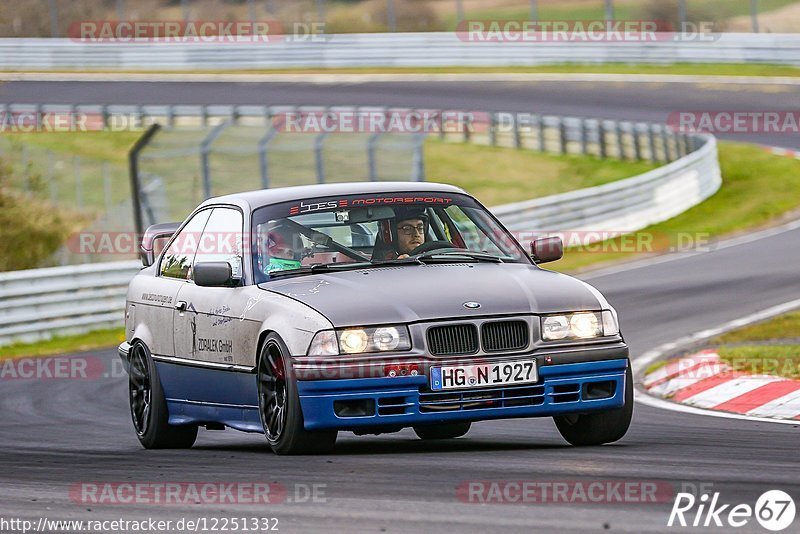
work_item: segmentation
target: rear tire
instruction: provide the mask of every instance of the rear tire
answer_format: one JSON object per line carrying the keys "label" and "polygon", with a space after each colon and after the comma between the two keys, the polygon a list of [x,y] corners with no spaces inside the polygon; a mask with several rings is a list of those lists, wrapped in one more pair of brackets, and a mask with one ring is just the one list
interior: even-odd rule
{"label": "rear tire", "polygon": [[338,434],[337,430],[309,431],[304,428],[304,421],[299,399],[296,380],[292,371],[288,348],[277,334],[272,333],[267,336],[260,354],[257,376],[258,384],[259,408],[263,429],[268,442],[274,453],[282,455],[305,454],[316,454],[328,452],[334,447]]}
{"label": "rear tire", "polygon": [[582,414],[559,416],[554,417],[555,423],[561,435],[566,441],[575,446],[590,446],[613,442],[622,438],[627,432],[630,425],[633,413],[633,381],[630,363],[629,361],[625,377],[625,405],[620,408],[592,414]]}
{"label": "rear tire", "polygon": [[457,438],[467,434],[471,427],[471,422],[460,422],[458,423],[451,423],[435,425],[424,425],[414,426],[413,429],[417,436],[423,440],[432,440]]}
{"label": "rear tire", "polygon": [[190,448],[196,440],[198,427],[193,425],[183,426],[170,426],[168,409],[155,364],[145,344],[137,340],[132,346],[130,352],[129,383],[129,402],[132,420],[138,439],[145,449],[169,449]]}

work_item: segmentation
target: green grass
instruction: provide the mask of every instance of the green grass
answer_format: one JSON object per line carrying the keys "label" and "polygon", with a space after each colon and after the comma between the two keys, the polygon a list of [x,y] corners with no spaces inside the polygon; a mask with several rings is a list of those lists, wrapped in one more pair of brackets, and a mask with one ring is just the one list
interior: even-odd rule
{"label": "green grass", "polygon": [[425,168],[427,181],[449,183],[462,188],[475,196],[485,205],[492,206],[534,198],[602,184],[633,176],[656,167],[649,163],[598,159],[594,157],[577,155],[561,156],[540,153],[528,150],[449,142],[431,138],[425,144]]}
{"label": "green grass", "polygon": [[[391,74],[475,74],[490,73],[494,74],[515,73],[545,74],[552,73],[627,74],[721,76],[741,76],[796,77],[800,76],[800,68],[786,65],[754,64],[701,64],[679,63],[665,65],[649,64],[629,64],[615,63],[599,65],[580,64],[576,63],[526,67],[383,67],[359,68],[330,68],[316,69],[302,68],[268,69],[200,70],[189,71],[185,74],[210,74],[222,72],[229,74]],[[112,71],[116,73],[134,72],[159,74],[168,72],[156,70],[137,70],[135,71]],[[80,72],[108,72],[88,69]],[[68,69],[60,70],[50,72],[73,72]]]}
{"label": "green grass", "polygon": [[735,370],[755,374],[765,374],[800,380],[800,345],[755,345],[749,346],[720,347],[718,351],[720,358],[730,364]]}
{"label": "green grass", "polygon": [[43,341],[31,343],[21,343],[0,347],[0,360],[16,358],[47,356],[107,348],[116,346],[125,339],[123,328],[99,330],[83,334],[67,336],[59,336]]}
{"label": "green grass", "polygon": [[714,240],[724,236],[776,223],[783,215],[800,208],[800,161],[770,154],[756,146],[722,141],[719,145],[719,152],[723,183],[719,191],[704,202],[669,220],[646,228],[635,234],[646,242],[652,237],[652,247],[630,251],[596,251],[603,248],[620,248],[620,240],[614,240],[592,246],[590,251],[567,250],[564,259],[547,265],[555,270],[572,272],[610,262],[644,257],[648,253],[661,253],[671,251],[678,243],[678,235],[693,236],[699,245],[713,247]]}
{"label": "green grass", "polygon": [[723,334],[711,341],[715,344],[738,343],[742,343],[750,341],[765,341],[781,339],[790,339],[795,338],[800,339],[800,311],[795,311],[771,319],[764,322],[752,325]]}

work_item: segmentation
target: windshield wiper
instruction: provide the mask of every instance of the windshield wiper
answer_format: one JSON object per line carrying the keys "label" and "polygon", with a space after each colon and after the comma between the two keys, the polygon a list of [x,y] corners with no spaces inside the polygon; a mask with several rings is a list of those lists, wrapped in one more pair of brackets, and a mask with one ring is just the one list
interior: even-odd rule
{"label": "windshield wiper", "polygon": [[416,256],[416,259],[421,262],[424,260],[435,259],[439,257],[451,258],[464,257],[479,261],[483,261],[495,263],[503,263],[505,260],[501,257],[481,252],[464,251],[458,250],[459,251],[454,250],[452,251],[433,251]]}
{"label": "windshield wiper", "polygon": [[270,271],[269,276],[271,277],[298,274],[306,274],[326,272],[331,272],[351,268],[355,269],[367,267],[373,264],[370,262],[334,262],[330,263],[326,263],[309,265],[291,269]]}

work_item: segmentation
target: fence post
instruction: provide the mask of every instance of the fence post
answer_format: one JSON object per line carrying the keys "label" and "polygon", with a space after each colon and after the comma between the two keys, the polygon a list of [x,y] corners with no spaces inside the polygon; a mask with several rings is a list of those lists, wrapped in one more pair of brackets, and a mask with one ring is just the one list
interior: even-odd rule
{"label": "fence post", "polygon": [[321,133],[316,136],[314,143],[317,182],[321,184],[325,183],[325,179],[324,156],[323,151],[325,138],[327,137],[327,133]]}
{"label": "fence post", "polygon": [[109,163],[106,161],[102,161],[102,171],[104,187],[104,197],[107,215],[111,214],[113,210],[112,202],[111,187],[111,180],[109,172]]}
{"label": "fence post", "polygon": [[76,203],[79,209],[82,209],[83,205],[83,192],[80,160],[80,156],[74,156],[73,161],[73,167],[76,184]]}
{"label": "fence post", "polygon": [[258,144],[259,166],[262,189],[269,189],[269,176],[268,153],[268,145],[273,138],[277,135],[278,131],[274,127],[270,126],[270,128],[266,134],[260,139]]}
{"label": "fence post", "polygon": [[415,139],[416,143],[414,148],[412,160],[412,181],[418,182],[425,180],[423,149],[423,145],[425,134],[415,134]]}
{"label": "fence post", "polygon": [[520,149],[522,148],[521,136],[519,123],[520,113],[515,113],[513,116],[513,128],[514,144],[515,148]]}
{"label": "fence post", "polygon": [[495,112],[489,112],[489,144],[492,146],[496,146],[497,144],[496,119]]}
{"label": "fence post", "polygon": [[47,181],[49,182],[50,188],[51,203],[55,205],[57,204],[58,192],[58,186],[57,182],[54,178],[54,169],[53,154],[49,149],[46,153],[47,163]]}
{"label": "fence post", "polygon": [[224,121],[213,128],[212,130],[201,143],[201,167],[203,179],[204,196],[205,200],[211,197],[212,190],[210,164],[210,149],[212,144],[222,132],[226,128],[230,125],[230,121]]}
{"label": "fence post", "polygon": [[[139,177],[138,158],[140,153],[150,141],[155,134],[159,131],[160,127],[158,123],[154,123],[148,129],[134,144],[129,153],[129,173],[131,184],[131,190],[133,206],[134,219],[137,235],[141,236],[144,231],[141,204],[141,190]],[[138,237],[136,245],[138,248],[139,242]]]}
{"label": "fence post", "polygon": [[23,186],[24,190],[29,192],[31,189],[30,169],[29,154],[29,148],[27,144],[22,144],[21,151],[21,162],[22,166],[24,183]]}
{"label": "fence post", "polygon": [[558,119],[559,141],[561,154],[567,154],[568,147],[567,144],[567,139],[566,126],[565,121],[563,117],[559,117]]}
{"label": "fence post", "polygon": [[172,104],[171,104],[167,106],[167,124],[170,129],[174,128],[175,124],[175,115],[174,108]]}

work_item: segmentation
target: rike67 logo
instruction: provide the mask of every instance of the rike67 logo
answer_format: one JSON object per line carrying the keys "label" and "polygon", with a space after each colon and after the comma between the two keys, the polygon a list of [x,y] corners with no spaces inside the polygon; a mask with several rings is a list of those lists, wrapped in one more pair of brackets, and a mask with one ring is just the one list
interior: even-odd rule
{"label": "rike67 logo", "polygon": [[796,512],[795,503],[791,496],[780,490],[769,490],[762,494],[757,500],[754,507],[747,504],[724,504],[720,502],[720,492],[715,492],[711,495],[704,493],[698,497],[690,493],[677,493],[667,525],[685,527],[714,527],[739,528],[748,525],[754,519],[764,528],[771,531],[783,531],[792,525]]}

